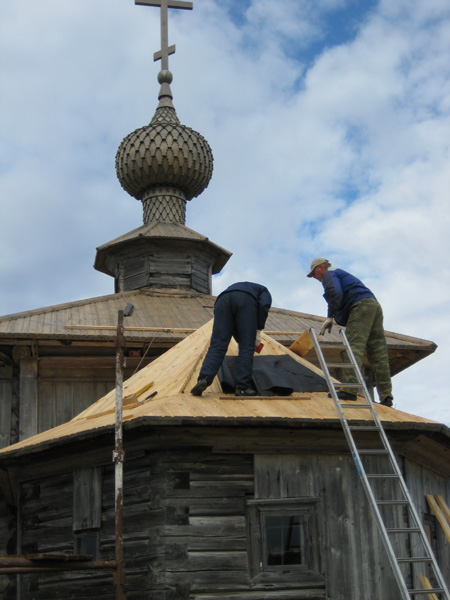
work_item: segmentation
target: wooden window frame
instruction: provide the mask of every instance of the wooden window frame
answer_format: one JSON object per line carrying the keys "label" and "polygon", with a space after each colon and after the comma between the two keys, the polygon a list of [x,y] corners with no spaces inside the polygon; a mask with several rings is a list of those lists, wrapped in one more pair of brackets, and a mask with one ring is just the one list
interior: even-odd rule
{"label": "wooden window frame", "polygon": [[80,555],[91,555],[93,560],[99,560],[100,556],[99,529],[92,529],[90,530],[82,530],[74,532],[74,553]]}
{"label": "wooden window frame", "polygon": [[[302,580],[310,578],[315,580],[322,578],[319,521],[318,515],[320,508],[320,499],[316,497],[301,497],[297,498],[271,499],[247,499],[247,525],[249,568],[251,578],[263,581],[274,581],[281,580],[285,581],[291,577],[295,580],[301,575]],[[303,562],[299,564],[270,565],[267,556],[267,542],[265,528],[265,516],[278,516],[300,516],[305,544],[302,549],[303,557]]]}

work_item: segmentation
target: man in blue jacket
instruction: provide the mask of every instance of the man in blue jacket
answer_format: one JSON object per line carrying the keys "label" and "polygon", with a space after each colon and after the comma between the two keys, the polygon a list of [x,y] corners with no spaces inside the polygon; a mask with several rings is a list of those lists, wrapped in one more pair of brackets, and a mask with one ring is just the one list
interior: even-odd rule
{"label": "man in blue jacket", "polygon": [[[383,325],[383,314],[381,306],[372,292],[357,278],[342,269],[332,269],[329,260],[322,258],[312,260],[310,271],[307,276],[321,281],[325,292],[324,297],[328,305],[328,314],[319,335],[323,335],[327,330],[331,332],[333,318],[339,326],[346,326],[346,334],[356,360],[360,369],[362,365],[365,349],[374,373],[375,381],[381,404],[388,406],[393,406],[392,388],[387,348]],[[356,400],[354,388],[343,388],[338,393],[339,399]],[[344,383],[357,383],[356,376],[344,369],[342,379]]]}
{"label": "man in blue jacket", "polygon": [[224,360],[232,336],[238,342],[239,348],[235,378],[235,396],[249,396],[256,395],[256,391],[251,387],[254,352],[261,342],[261,331],[264,327],[272,301],[271,295],[266,287],[257,283],[245,282],[239,282],[231,285],[217,297],[214,308],[214,321],[210,345],[202,365],[197,383],[191,390],[192,394],[198,396],[212,383]]}

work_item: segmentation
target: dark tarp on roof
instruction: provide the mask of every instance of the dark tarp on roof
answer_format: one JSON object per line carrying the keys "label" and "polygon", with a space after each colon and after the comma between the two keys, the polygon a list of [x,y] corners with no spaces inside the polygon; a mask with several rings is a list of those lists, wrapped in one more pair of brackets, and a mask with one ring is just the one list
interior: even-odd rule
{"label": "dark tarp on roof", "polygon": [[[296,392],[318,392],[329,391],[325,379],[296,361],[289,355],[269,356],[255,356],[253,362],[253,373],[252,377],[254,386],[259,395],[264,396],[280,395],[286,396]],[[236,356],[226,356],[219,373],[219,377],[224,393],[235,393],[234,378],[237,360]]]}

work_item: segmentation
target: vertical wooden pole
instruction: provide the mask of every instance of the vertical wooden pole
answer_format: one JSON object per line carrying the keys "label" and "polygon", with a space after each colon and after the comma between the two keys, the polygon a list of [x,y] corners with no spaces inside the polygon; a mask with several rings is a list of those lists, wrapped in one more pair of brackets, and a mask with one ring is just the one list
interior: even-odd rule
{"label": "vertical wooden pole", "polygon": [[124,310],[119,310],[118,315],[117,337],[116,344],[116,369],[115,424],[115,447],[113,455],[113,461],[115,465],[115,537],[116,559],[116,568],[114,576],[114,580],[116,591],[116,600],[125,600],[124,588],[125,578],[123,564],[123,461],[124,463],[122,414],[123,404],[123,383],[124,349],[125,343],[123,322],[124,314]]}

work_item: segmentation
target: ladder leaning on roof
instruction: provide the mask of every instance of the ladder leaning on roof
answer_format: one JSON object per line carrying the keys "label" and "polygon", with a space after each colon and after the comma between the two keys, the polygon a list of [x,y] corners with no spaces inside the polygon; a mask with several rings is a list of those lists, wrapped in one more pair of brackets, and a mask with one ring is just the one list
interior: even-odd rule
{"label": "ladder leaning on roof", "polygon": [[[437,594],[441,600],[450,600],[450,595],[411,497],[393,452],[347,338],[344,329],[339,329],[343,344],[336,349],[345,350],[349,362],[327,363],[315,332],[311,327],[309,331],[323,372],[333,399],[360,478],[373,513],[403,600]],[[337,387],[344,385],[332,379],[328,367],[352,369],[359,383],[345,384],[345,387],[354,387],[358,393],[357,401],[341,402],[337,394]],[[372,425],[349,424],[345,413],[347,409],[366,409],[372,420]],[[419,570],[423,571],[428,566],[435,586],[430,589],[408,587],[410,582],[419,577]],[[380,484],[390,491],[390,498],[380,499]],[[411,556],[404,556],[405,550],[409,545]],[[407,522],[405,527],[405,514]]]}

